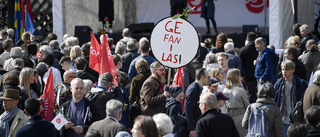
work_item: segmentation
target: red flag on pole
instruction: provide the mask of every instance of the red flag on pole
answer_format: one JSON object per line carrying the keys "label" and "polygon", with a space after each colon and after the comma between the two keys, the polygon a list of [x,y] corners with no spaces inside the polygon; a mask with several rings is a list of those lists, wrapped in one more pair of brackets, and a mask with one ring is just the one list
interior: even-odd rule
{"label": "red flag on pole", "polygon": [[101,47],[97,40],[92,32],[90,32],[91,34],[91,44],[90,48],[89,63],[89,67],[94,70],[98,72],[100,72],[100,60],[101,62],[99,55]]}
{"label": "red flag on pole", "polygon": [[106,72],[108,72],[112,74],[113,78],[113,84],[114,82],[117,86],[118,84],[115,78],[117,72],[113,59],[111,51],[109,45],[107,41],[106,35],[104,33],[102,42],[101,47],[101,60],[100,73],[99,71],[100,75],[101,75]]}
{"label": "red flag on pole", "polygon": [[44,108],[44,109],[45,110],[40,113],[43,118],[48,121],[52,121],[52,120],[54,117],[54,86],[52,70],[53,69],[49,68],[49,73],[48,77],[46,81],[45,90],[44,88],[43,94],[40,98],[44,99],[44,103],[43,101],[42,106]]}
{"label": "red flag on pole", "polygon": [[31,20],[33,24],[33,14],[31,5],[30,0],[27,0],[26,2],[27,6],[27,10],[31,19]]}
{"label": "red flag on pole", "polygon": [[[184,89],[184,67],[180,67],[182,68],[179,68],[175,76],[173,81],[175,85],[179,85],[180,86]],[[184,99],[180,100],[182,107],[182,112],[184,112]],[[184,97],[185,99],[185,94]]]}
{"label": "red flag on pole", "polygon": [[24,4],[23,0],[20,0],[20,10],[22,15],[22,19],[23,29],[25,25],[25,15],[24,8]]}

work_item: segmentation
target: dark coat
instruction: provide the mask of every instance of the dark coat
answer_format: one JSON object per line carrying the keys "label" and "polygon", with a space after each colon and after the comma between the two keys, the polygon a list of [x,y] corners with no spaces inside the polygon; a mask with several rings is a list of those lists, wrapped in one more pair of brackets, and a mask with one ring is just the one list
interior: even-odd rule
{"label": "dark coat", "polygon": [[224,49],[224,47],[219,48],[217,47],[213,47],[211,51],[210,52],[210,53],[214,53],[225,52]]}
{"label": "dark coat", "polygon": [[235,54],[233,51],[227,51],[229,52],[225,52],[228,54],[229,58],[228,67],[231,68],[238,68],[241,72],[242,68],[242,62],[240,58],[236,55]]}
{"label": "dark coat", "polygon": [[92,130],[100,131],[99,132],[101,136],[102,137],[115,137],[118,132],[122,131],[126,131],[126,128],[121,124],[117,122],[113,119],[109,118],[105,118],[105,119],[95,122],[91,125],[88,131],[89,133]]}
{"label": "dark coat", "polygon": [[314,83],[308,87],[305,92],[303,102],[303,108],[304,114],[306,114],[305,112],[311,107],[315,105],[320,105],[320,84],[316,83]]}
{"label": "dark coat", "polygon": [[163,94],[163,91],[161,87],[161,83],[156,78],[151,75],[148,79],[144,82],[140,92],[140,96],[141,102],[140,100],[141,108],[141,114],[143,115],[147,115],[152,116],[155,114],[160,113],[164,113],[165,111],[166,98]]}
{"label": "dark coat", "polygon": [[43,117],[39,115],[34,117],[33,117],[29,119],[28,124],[20,128],[17,132],[16,137],[56,137],[56,130],[54,126],[51,122],[47,121],[46,120],[42,118]]}
{"label": "dark coat", "polygon": [[320,51],[310,51],[306,53],[300,56],[299,56],[298,60],[302,62],[303,63],[306,70],[306,80],[309,80],[310,76],[312,72],[317,66],[320,62]]}
{"label": "dark coat", "polygon": [[309,124],[306,125],[306,126],[308,130],[308,137],[319,137],[320,135],[320,129],[316,127]]}
{"label": "dark coat", "polygon": [[306,47],[305,46],[308,40],[313,39],[312,35],[310,34],[312,33],[308,33],[305,37],[303,37],[299,46],[301,54],[304,53],[302,52],[306,50]]}
{"label": "dark coat", "polygon": [[[296,101],[302,100],[300,99],[302,98],[304,94],[306,89],[307,89],[308,85],[305,80],[301,79],[298,77],[294,75],[295,85],[295,91]],[[281,101],[280,103],[281,97],[281,95],[283,91],[283,87],[285,79],[282,77],[281,79],[280,77],[274,85],[274,89],[276,90],[276,96],[274,100],[280,108]],[[295,105],[295,102],[294,103]]]}
{"label": "dark coat", "polygon": [[57,50],[52,50],[52,53],[55,59],[56,58],[59,62],[62,57],[63,56],[65,55]]}
{"label": "dark coat", "polygon": [[256,79],[254,75],[255,65],[254,67],[253,62],[256,58],[257,60],[258,52],[256,50],[254,42],[250,42],[245,46],[240,49],[240,51],[239,56],[242,62],[242,75],[245,79],[247,81],[256,81]]}
{"label": "dark coat", "polygon": [[[90,101],[85,98],[84,99],[85,103],[84,112],[84,117],[86,117],[85,122],[83,126],[83,133],[81,134],[85,135],[90,125],[94,122],[102,119],[100,112],[99,112],[97,107]],[[73,137],[73,130],[71,129],[67,129],[67,130],[63,127],[60,131],[60,137]],[[68,113],[71,101],[70,99],[69,101],[68,101],[61,105],[62,114],[65,115],[69,114]],[[86,114],[88,108],[90,109],[89,112],[89,114]]]}
{"label": "dark coat", "polygon": [[188,126],[188,130],[190,131],[195,130],[195,127],[197,122],[200,118],[201,116],[201,112],[199,108],[199,104],[197,103],[199,100],[200,95],[202,91],[202,87],[195,81],[196,82],[191,83],[187,89],[185,95],[185,113],[187,121]]}
{"label": "dark coat", "polygon": [[208,53],[208,52],[207,48],[200,46],[199,45],[200,54],[200,58],[199,56],[198,61],[202,64],[203,64],[203,60],[204,61],[206,56]]}
{"label": "dark coat", "polygon": [[89,79],[94,83],[96,83],[98,81],[97,78],[90,74],[84,71],[79,71],[76,73],[76,77],[78,78],[85,79]]}
{"label": "dark coat", "polygon": [[182,107],[181,102],[178,101],[174,98],[167,98],[166,101],[167,101],[166,106],[166,110],[167,108],[166,114],[170,117],[172,122],[173,122],[173,132],[171,133],[177,133],[183,124],[186,124],[186,120],[185,118],[181,116],[182,112]]}
{"label": "dark coat", "polygon": [[145,73],[141,73],[136,76],[132,79],[130,90],[130,92],[129,99],[131,104],[133,104],[135,102],[139,103],[140,99],[140,91],[142,87],[142,86],[146,79],[150,77],[151,73],[149,72]]}
{"label": "dark coat", "polygon": [[140,54],[136,52],[133,52],[129,51],[129,52],[121,56],[122,62],[122,71],[128,74],[129,67],[132,60],[139,56]]}
{"label": "dark coat", "polygon": [[197,123],[196,128],[196,137],[239,137],[239,135],[234,123],[231,117],[227,115],[217,112],[217,109],[211,109],[204,113]]}
{"label": "dark coat", "polygon": [[190,82],[193,82],[195,79],[195,74],[197,69],[202,68],[202,66],[204,65],[199,62],[195,60],[194,60],[186,66],[190,67],[189,68],[189,72],[191,80]]}
{"label": "dark coat", "polygon": [[[215,6],[213,0],[203,0],[203,2],[201,8],[201,17],[204,18],[210,19],[214,18],[215,14]],[[206,12],[205,10],[205,3],[209,3],[207,5]],[[207,13],[206,18],[205,16],[205,12]]]}
{"label": "dark coat", "polygon": [[296,67],[295,66],[295,70],[294,74],[300,78],[306,80],[307,80],[306,77],[306,70],[302,62],[297,59],[299,58],[292,58],[294,59],[290,60],[294,62]]}
{"label": "dark coat", "polygon": [[92,75],[97,78],[99,78],[99,73],[89,67],[89,56],[88,56],[86,57],[85,57],[87,61],[87,67],[85,68],[85,72],[86,72]]}
{"label": "dark coat", "polygon": [[123,99],[119,99],[116,96],[122,92],[120,88],[118,87],[117,86],[114,90],[110,91],[107,90],[99,87],[95,87],[97,88],[92,88],[90,92],[88,92],[85,96],[88,100],[92,101],[98,109],[103,119],[104,118],[106,117],[106,104],[109,100],[113,99],[117,99],[120,100],[118,101],[124,102],[124,97]]}

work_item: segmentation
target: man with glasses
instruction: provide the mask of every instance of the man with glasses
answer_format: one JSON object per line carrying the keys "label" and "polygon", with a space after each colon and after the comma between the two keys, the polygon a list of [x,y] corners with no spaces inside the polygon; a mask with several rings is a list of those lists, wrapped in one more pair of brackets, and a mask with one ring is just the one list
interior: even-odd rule
{"label": "man with glasses", "polygon": [[197,121],[199,120],[201,116],[201,112],[197,103],[199,100],[200,95],[203,89],[202,87],[205,86],[207,86],[209,80],[209,76],[208,73],[205,68],[201,68],[196,70],[196,76],[195,74],[196,81],[190,84],[186,91],[185,98],[185,112],[187,121],[188,129],[190,132],[190,137],[195,137],[195,130]]}
{"label": "man with glasses", "polygon": [[166,80],[165,79],[165,75],[166,73],[164,68],[158,61],[154,62],[150,65],[150,69],[152,73],[150,77],[144,82],[140,91],[140,96],[141,102],[140,100],[141,108],[141,113],[142,115],[146,115],[153,116],[154,114],[161,113],[165,113],[165,108],[166,100],[170,95],[170,93],[166,91],[163,91],[163,86]]}

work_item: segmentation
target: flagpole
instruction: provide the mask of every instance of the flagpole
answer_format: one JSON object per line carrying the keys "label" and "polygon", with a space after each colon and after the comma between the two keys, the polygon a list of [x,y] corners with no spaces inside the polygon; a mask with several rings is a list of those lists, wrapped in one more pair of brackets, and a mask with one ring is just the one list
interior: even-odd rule
{"label": "flagpole", "polygon": [[168,77],[167,84],[169,87],[170,83],[171,73],[171,68],[169,68],[168,73]]}

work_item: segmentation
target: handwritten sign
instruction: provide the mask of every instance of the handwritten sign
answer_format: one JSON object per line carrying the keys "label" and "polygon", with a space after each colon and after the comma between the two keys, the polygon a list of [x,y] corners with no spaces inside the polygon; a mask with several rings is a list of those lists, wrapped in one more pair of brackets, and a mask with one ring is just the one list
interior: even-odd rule
{"label": "handwritten sign", "polygon": [[179,18],[175,20],[170,17],[164,19],[157,23],[157,24],[154,28],[150,38],[151,44],[151,48],[156,59],[162,64],[171,68],[178,68],[186,65],[193,60],[198,50],[199,46],[199,41],[198,34],[196,30],[192,24],[186,20]]}

